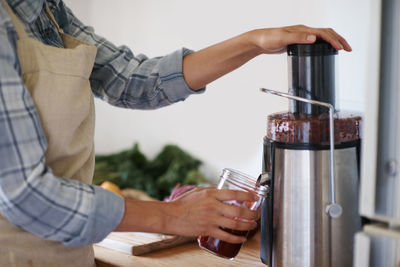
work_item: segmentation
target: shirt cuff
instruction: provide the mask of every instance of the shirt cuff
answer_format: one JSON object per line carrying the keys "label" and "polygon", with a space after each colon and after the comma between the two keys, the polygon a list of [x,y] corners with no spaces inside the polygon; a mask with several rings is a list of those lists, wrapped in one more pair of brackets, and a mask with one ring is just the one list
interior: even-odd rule
{"label": "shirt cuff", "polygon": [[94,212],[90,214],[87,222],[83,230],[79,236],[67,242],[63,242],[65,246],[78,246],[82,244],[88,244],[100,242],[119,225],[124,215],[125,205],[123,198],[112,192],[104,189],[98,186],[93,186],[95,192],[94,196]]}
{"label": "shirt cuff", "polygon": [[161,87],[169,100],[172,102],[176,102],[185,100],[189,95],[194,94],[199,94],[204,92],[206,88],[204,87],[199,90],[193,90],[189,87],[184,79],[182,67],[183,67],[183,57],[189,54],[193,53],[193,51],[185,48],[183,48],[163,57],[160,62],[159,72],[161,83]]}

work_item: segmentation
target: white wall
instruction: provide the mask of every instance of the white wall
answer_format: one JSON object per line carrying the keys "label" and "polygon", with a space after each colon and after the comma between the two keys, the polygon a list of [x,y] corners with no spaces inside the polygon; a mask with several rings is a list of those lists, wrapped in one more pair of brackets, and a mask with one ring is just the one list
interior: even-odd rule
{"label": "white wall", "polygon": [[[278,1],[260,0],[241,1],[223,0],[206,0],[200,1],[184,0],[116,0],[112,1],[100,0],[92,1],[64,0],[83,22],[95,27],[97,33],[118,44],[127,44],[135,54],[144,53],[150,57],[163,55],[183,46],[197,50],[252,29],[297,24],[304,24],[316,27],[332,27],[344,36],[352,46],[354,51],[350,53],[341,52],[338,58],[338,67],[340,105],[342,109],[363,110],[364,96],[363,92],[368,85],[368,63],[369,52],[377,50],[369,44],[369,40],[377,38],[376,31],[370,29],[378,20],[377,10],[371,10],[372,0],[342,0],[330,1],[312,0],[296,1],[282,0]],[[264,87],[287,91],[287,70],[286,55],[263,55],[253,60],[244,66],[209,85],[206,94],[191,97],[185,101],[156,111],[135,111],[118,109],[97,101],[96,146],[97,153],[104,153],[116,151],[130,147],[134,142],[139,142],[141,148],[149,157],[153,157],[165,143],[176,143],[205,162],[203,169],[210,177],[215,179],[223,167],[232,167],[257,176],[261,169],[262,149],[262,140],[266,130],[266,116],[271,113],[287,109],[287,101],[260,93],[259,88]]]}

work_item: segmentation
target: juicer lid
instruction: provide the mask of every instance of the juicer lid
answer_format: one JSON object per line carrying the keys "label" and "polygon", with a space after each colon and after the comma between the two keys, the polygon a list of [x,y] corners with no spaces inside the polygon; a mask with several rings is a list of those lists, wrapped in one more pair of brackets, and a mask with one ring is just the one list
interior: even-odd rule
{"label": "juicer lid", "polygon": [[310,44],[292,44],[287,46],[287,52],[288,56],[322,56],[337,55],[338,51],[334,48],[333,49],[332,45],[321,39],[317,39],[316,43]]}

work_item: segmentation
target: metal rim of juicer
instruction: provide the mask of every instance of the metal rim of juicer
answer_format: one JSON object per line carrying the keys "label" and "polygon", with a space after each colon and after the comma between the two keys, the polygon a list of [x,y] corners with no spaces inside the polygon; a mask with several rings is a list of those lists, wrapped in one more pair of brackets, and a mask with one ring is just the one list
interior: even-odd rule
{"label": "metal rim of juicer", "polygon": [[329,103],[312,100],[292,95],[274,90],[265,88],[259,88],[262,92],[286,98],[303,102],[328,108],[329,110],[329,122],[330,128],[329,132],[330,154],[330,202],[325,208],[325,212],[332,218],[338,218],[342,215],[343,210],[340,204],[336,203],[335,188],[335,172],[334,168],[335,164],[334,151],[334,107]]}

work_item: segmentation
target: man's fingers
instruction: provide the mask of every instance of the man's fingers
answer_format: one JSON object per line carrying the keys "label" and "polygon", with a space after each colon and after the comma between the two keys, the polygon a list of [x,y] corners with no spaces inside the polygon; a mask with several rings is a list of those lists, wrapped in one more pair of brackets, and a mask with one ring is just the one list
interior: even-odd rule
{"label": "man's fingers", "polygon": [[[326,41],[332,45],[335,49],[339,50],[343,49],[347,51],[352,51],[351,47],[344,38],[331,28],[313,28],[302,25],[297,25],[288,28],[288,31],[295,35],[287,37],[291,40],[291,43],[313,43],[314,36],[316,38],[320,38]],[[298,33],[298,35],[295,34]]]}
{"label": "man's fingers", "polygon": [[343,46],[336,37],[332,34],[326,29],[312,29],[311,33],[315,34],[319,37],[331,44],[336,50],[340,50],[343,49]]}
{"label": "man's fingers", "polygon": [[209,235],[211,236],[218,239],[225,241],[225,242],[238,244],[242,243],[246,241],[246,237],[244,236],[235,235],[227,232],[219,228],[218,228]]}
{"label": "man's fingers", "polygon": [[336,37],[340,42],[343,46],[346,51],[352,51],[352,48],[351,47],[345,39],[339,34],[332,29],[328,29],[332,34],[336,36]]}
{"label": "man's fingers", "polygon": [[222,215],[226,217],[233,218],[239,218],[247,220],[257,220],[259,216],[258,212],[255,210],[251,210],[246,207],[233,205],[222,203],[221,204],[219,208],[219,209]]}
{"label": "man's fingers", "polygon": [[257,223],[254,221],[245,221],[237,219],[234,219],[226,217],[221,217],[216,220],[216,224],[217,224],[222,227],[238,231],[248,231],[254,229],[256,226],[257,228]]}
{"label": "man's fingers", "polygon": [[320,29],[314,28],[310,28],[310,32],[311,34],[315,34],[316,36],[321,38],[330,43],[335,49],[339,50],[343,49],[347,51],[351,51],[352,50],[350,46],[344,38],[337,33],[332,29],[328,28],[318,28]]}

